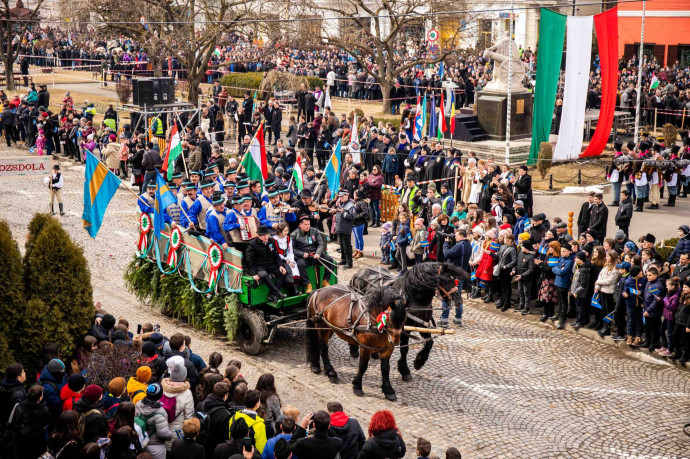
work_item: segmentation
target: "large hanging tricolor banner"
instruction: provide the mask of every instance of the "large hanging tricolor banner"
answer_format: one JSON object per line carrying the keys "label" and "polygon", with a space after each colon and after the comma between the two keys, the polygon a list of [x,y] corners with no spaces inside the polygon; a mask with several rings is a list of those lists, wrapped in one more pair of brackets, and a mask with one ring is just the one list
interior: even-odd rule
{"label": "large hanging tricolor banner", "polygon": [[[567,27],[567,48],[564,95],[559,135],[552,161],[559,161],[601,155],[609,138],[614,116],[616,97],[618,70],[618,30],[617,7],[593,16],[566,17],[542,7],[538,42],[539,56],[534,107],[532,144],[528,163],[535,165],[540,143],[548,141],[551,128],[566,31]],[[591,62],[592,32],[593,24],[596,32],[602,79],[602,103],[595,132],[586,150],[581,153],[589,71]]]}

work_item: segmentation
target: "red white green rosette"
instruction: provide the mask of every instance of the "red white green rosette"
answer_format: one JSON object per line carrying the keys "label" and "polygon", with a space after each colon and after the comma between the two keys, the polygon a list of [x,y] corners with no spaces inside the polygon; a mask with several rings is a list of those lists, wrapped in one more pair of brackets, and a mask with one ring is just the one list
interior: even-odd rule
{"label": "red white green rosette", "polygon": [[140,237],[137,245],[139,252],[145,252],[147,248],[147,235],[151,230],[152,226],[151,217],[146,213],[141,213],[139,220],[140,230]]}
{"label": "red white green rosette", "polygon": [[207,252],[207,262],[209,269],[209,287],[213,287],[216,283],[218,279],[219,275],[219,271],[223,261],[222,248],[216,243],[212,243]]}
{"label": "red white green rosette", "polygon": [[181,231],[178,226],[172,229],[170,236],[167,263],[170,266],[177,266],[177,251],[181,245],[182,241],[182,235]]}

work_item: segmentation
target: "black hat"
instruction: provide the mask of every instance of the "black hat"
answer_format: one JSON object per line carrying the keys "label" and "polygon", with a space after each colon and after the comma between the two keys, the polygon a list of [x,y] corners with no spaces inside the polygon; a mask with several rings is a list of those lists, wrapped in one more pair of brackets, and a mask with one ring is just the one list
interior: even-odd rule
{"label": "black hat", "polygon": [[105,314],[102,319],[101,324],[101,325],[104,329],[109,330],[113,329],[116,323],[116,319],[113,315],[109,314]]}
{"label": "black hat", "polygon": [[156,353],[156,346],[153,342],[149,341],[146,341],[143,345],[142,350],[142,354],[143,354],[149,357],[153,357]]}
{"label": "black hat", "polygon": [[205,181],[201,183],[200,188],[202,189],[206,188],[213,187],[215,186],[215,182],[213,181]]}
{"label": "black hat", "polygon": [[59,164],[55,164],[53,167],[54,170],[59,170],[60,168]]}
{"label": "black hat", "polygon": [[157,186],[156,182],[149,182],[147,185],[147,189],[151,188],[152,189],[158,188],[157,187]]}
{"label": "black hat", "polygon": [[280,438],[274,445],[274,454],[276,459],[287,459],[292,453],[292,449],[288,441],[284,438]]}
{"label": "black hat", "polygon": [[582,261],[586,261],[588,257],[588,255],[585,251],[581,251],[576,254],[576,258],[582,260]]}
{"label": "black hat", "polygon": [[172,174],[172,179],[183,178],[183,174],[180,172],[176,172]]}
{"label": "black hat", "polygon": [[620,141],[615,141],[613,147],[615,151],[621,151],[623,143]]}
{"label": "black hat", "polygon": [[275,188],[271,188],[270,190],[267,190],[267,195],[269,198],[272,197],[278,196],[280,193],[279,189]]}
{"label": "black hat", "polygon": [[631,267],[629,271],[630,272],[630,276],[634,278],[635,277],[639,275],[642,271],[641,267],[636,265],[635,265]]}
{"label": "black hat", "polygon": [[313,198],[313,194],[311,190],[307,188],[304,188],[301,193],[301,197],[304,198]]}
{"label": "black hat", "polygon": [[190,172],[190,176],[195,175],[199,175],[200,177],[201,173],[201,172],[197,170],[193,170],[191,171]]}
{"label": "black hat", "polygon": [[680,146],[678,145],[673,145],[671,148],[671,153],[675,154],[679,152],[680,150]]}
{"label": "black hat", "polygon": [[260,226],[257,230],[257,235],[266,235],[270,234],[270,231],[268,227],[264,226]]}
{"label": "black hat", "polygon": [[639,149],[642,151],[649,150],[650,146],[650,143],[646,141],[642,141],[639,145]]}
{"label": "black hat", "polygon": [[195,185],[190,182],[191,183],[187,183],[189,184],[184,185],[186,190],[197,190],[197,189],[196,185]]}
{"label": "black hat", "polygon": [[349,194],[350,193],[346,190],[340,190],[338,194],[340,196],[348,196]]}
{"label": "black hat", "polygon": [[538,214],[533,216],[533,221],[544,221],[546,220],[546,216],[544,213],[540,213]]}
{"label": "black hat", "polygon": [[635,146],[635,143],[633,141],[629,141],[626,146],[629,151],[630,151],[634,150]]}
{"label": "black hat", "polygon": [[238,190],[241,189],[248,188],[249,186],[249,184],[245,181],[238,181],[236,187]]}
{"label": "black hat", "polygon": [[225,196],[220,192],[214,192],[212,196],[212,201],[213,205],[217,205],[224,204],[225,202]]}
{"label": "black hat", "polygon": [[528,250],[528,251],[532,251],[534,248],[532,241],[530,239],[526,239],[521,243],[522,247]]}
{"label": "black hat", "polygon": [[649,233],[647,233],[644,237],[644,241],[647,242],[654,244],[656,242],[656,238],[653,234]]}
{"label": "black hat", "polygon": [[236,187],[236,183],[228,180],[224,184],[224,188],[233,187],[233,188]]}
{"label": "black hat", "polygon": [[78,392],[85,388],[86,382],[84,376],[79,373],[76,373],[71,375],[68,379],[68,388],[74,392]]}
{"label": "black hat", "polygon": [[237,170],[235,169],[228,169],[225,173],[226,175],[231,174],[236,174],[237,172]]}
{"label": "black hat", "polygon": [[283,185],[279,187],[278,188],[278,192],[282,194],[283,193],[291,192],[287,186]]}
{"label": "black hat", "polygon": [[657,144],[654,145],[653,148],[654,151],[659,152],[662,150],[662,145],[657,143]]}
{"label": "black hat", "polygon": [[264,183],[264,187],[267,188],[273,187],[275,184],[275,177],[269,177]]}
{"label": "black hat", "polygon": [[414,181],[416,180],[414,175],[412,174],[408,174],[406,177],[406,181]]}

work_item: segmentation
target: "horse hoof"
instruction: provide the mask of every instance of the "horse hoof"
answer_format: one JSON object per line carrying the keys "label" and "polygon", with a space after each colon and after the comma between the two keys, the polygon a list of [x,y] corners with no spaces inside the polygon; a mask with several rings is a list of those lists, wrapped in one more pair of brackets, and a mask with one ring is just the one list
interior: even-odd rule
{"label": "horse hoof", "polygon": [[414,360],[413,367],[415,370],[419,370],[424,366],[425,362],[425,360],[417,359],[417,358]]}
{"label": "horse hoof", "polygon": [[334,384],[338,384],[339,383],[339,379],[337,375],[328,375],[328,380],[329,378],[330,383]]}
{"label": "horse hoof", "polygon": [[397,398],[395,394],[394,393],[392,394],[385,394],[386,401],[387,400],[393,402],[397,401]]}
{"label": "horse hoof", "polygon": [[364,393],[362,389],[360,389],[354,388],[353,391],[354,394],[359,397],[363,397],[364,395]]}
{"label": "horse hoof", "polygon": [[408,382],[412,381],[412,377],[410,373],[407,373],[402,375],[402,379],[404,382]]}
{"label": "horse hoof", "polygon": [[321,373],[321,369],[317,367],[311,367],[311,370],[313,374],[317,374],[317,375]]}

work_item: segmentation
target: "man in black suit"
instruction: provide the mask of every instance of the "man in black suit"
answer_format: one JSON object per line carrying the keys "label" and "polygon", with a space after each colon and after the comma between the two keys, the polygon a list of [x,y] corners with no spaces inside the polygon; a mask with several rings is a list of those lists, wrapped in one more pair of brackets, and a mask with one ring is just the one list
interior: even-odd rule
{"label": "man in black suit", "polygon": [[588,228],[590,224],[590,218],[594,205],[594,198],[595,192],[589,192],[587,202],[583,203],[580,211],[578,215],[577,225],[578,227],[578,235],[585,232]]}
{"label": "man in black suit", "polygon": [[306,119],[307,123],[314,120],[314,113],[316,105],[316,98],[312,92],[307,92],[305,95],[305,105]]}
{"label": "man in black suit", "polygon": [[278,101],[274,101],[273,106],[271,121],[271,131],[274,137],[274,141],[273,145],[275,145],[280,138],[282,121],[282,111]]}

